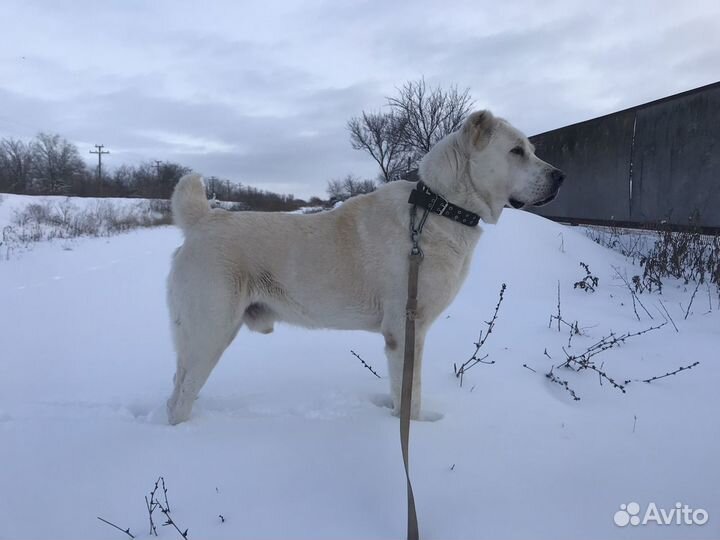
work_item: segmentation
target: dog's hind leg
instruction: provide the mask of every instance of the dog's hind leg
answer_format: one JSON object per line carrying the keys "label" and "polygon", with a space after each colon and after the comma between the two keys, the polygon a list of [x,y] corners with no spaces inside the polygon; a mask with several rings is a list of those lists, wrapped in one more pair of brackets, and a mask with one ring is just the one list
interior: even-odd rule
{"label": "dog's hind leg", "polygon": [[166,405],[169,424],[177,424],[189,418],[195,399],[224,351],[236,335],[242,323],[238,305],[232,304],[237,298],[232,294],[222,294],[217,290],[211,292],[194,290],[184,297],[173,297],[172,277],[170,283],[169,297],[173,334],[177,357],[177,366],[174,378],[174,390]]}
{"label": "dog's hind leg", "polygon": [[206,343],[196,344],[178,353],[176,374],[173,379],[174,383],[173,392],[167,403],[167,412],[169,424],[174,425],[187,420],[190,416],[194,402],[225,349],[226,345]]}

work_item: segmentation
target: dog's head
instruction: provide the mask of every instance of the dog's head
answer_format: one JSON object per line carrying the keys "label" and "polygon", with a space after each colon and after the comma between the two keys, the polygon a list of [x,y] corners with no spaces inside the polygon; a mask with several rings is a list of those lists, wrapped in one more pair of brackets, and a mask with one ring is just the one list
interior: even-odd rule
{"label": "dog's head", "polygon": [[484,221],[494,223],[498,219],[503,207],[510,206],[518,208],[543,205],[554,199],[566,176],[562,171],[535,156],[533,146],[525,135],[501,118],[497,118],[489,111],[479,111],[471,114],[459,130],[439,143],[424,159],[421,165],[421,177],[435,177],[439,183],[438,187],[450,194],[457,194],[479,212]]}

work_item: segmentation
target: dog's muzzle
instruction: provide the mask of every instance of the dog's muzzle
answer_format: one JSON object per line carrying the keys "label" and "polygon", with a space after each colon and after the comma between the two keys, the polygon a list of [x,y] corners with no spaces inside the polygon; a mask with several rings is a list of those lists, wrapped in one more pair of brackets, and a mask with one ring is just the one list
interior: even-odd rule
{"label": "dog's muzzle", "polygon": [[554,184],[554,188],[553,192],[550,196],[543,199],[539,201],[533,203],[533,206],[542,206],[549,203],[556,198],[560,188],[566,178],[566,174],[560,169],[555,168],[551,171],[550,176]]}
{"label": "dog's muzzle", "polygon": [[555,168],[548,174],[553,183],[553,191],[549,196],[537,201],[530,203],[526,203],[518,200],[511,197],[508,202],[511,207],[516,209],[520,209],[527,205],[538,207],[549,203],[556,198],[560,188],[566,177],[565,173],[559,169]]}

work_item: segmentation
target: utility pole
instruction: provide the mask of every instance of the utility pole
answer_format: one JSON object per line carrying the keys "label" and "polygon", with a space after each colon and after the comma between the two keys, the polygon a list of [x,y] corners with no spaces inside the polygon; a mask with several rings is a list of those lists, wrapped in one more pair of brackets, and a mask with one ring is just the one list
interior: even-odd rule
{"label": "utility pole", "polygon": [[161,184],[162,179],[161,176],[161,170],[162,160],[153,160],[154,165],[150,166],[156,169],[156,184],[155,191],[158,198],[168,197],[169,195],[163,193],[163,190]]}
{"label": "utility pole", "polygon": [[90,150],[89,153],[98,155],[98,178],[99,188],[102,192],[102,155],[111,153],[109,151],[103,150],[104,146],[103,144],[95,144],[96,151]]}

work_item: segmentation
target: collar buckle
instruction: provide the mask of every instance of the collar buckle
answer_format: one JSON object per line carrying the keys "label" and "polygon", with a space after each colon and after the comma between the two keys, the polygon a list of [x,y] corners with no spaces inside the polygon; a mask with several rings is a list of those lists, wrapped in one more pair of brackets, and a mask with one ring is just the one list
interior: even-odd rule
{"label": "collar buckle", "polygon": [[[429,208],[428,208],[431,212],[436,213],[441,216],[449,205],[449,202],[436,194]],[[441,208],[438,210],[435,209],[436,203],[441,199],[443,203]]]}

